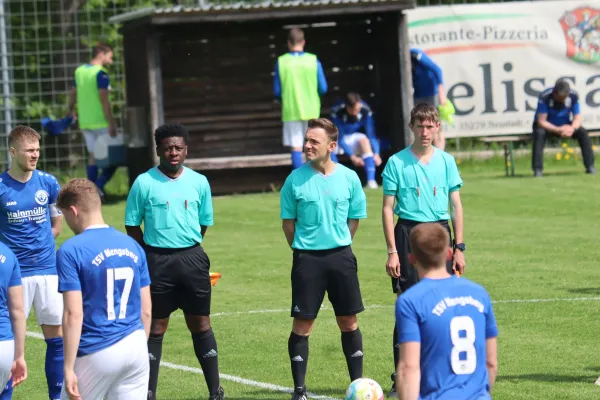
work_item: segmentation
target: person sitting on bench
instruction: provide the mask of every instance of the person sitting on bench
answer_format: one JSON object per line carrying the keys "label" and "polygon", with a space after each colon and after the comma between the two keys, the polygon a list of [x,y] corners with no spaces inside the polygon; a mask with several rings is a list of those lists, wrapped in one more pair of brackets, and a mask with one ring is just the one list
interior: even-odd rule
{"label": "person sitting on bench", "polygon": [[586,173],[595,174],[595,164],[592,144],[587,132],[581,125],[581,117],[579,99],[577,92],[571,88],[567,80],[559,79],[553,88],[549,88],[540,93],[537,109],[534,117],[533,132],[533,143],[532,166],[535,177],[541,177],[543,170],[543,152],[546,140],[549,135],[555,135],[561,138],[574,138],[578,141],[580,146]]}
{"label": "person sitting on bench", "polygon": [[[345,154],[349,156],[354,166],[365,168],[368,188],[379,188],[376,179],[376,168],[383,163],[379,154],[380,148],[379,142],[375,134],[375,130],[372,110],[367,103],[363,101],[358,93],[351,92],[346,95],[346,99],[337,103],[331,108],[331,120],[337,126],[339,133],[338,143],[339,147]],[[336,162],[338,161],[336,154],[332,154],[332,160]]]}

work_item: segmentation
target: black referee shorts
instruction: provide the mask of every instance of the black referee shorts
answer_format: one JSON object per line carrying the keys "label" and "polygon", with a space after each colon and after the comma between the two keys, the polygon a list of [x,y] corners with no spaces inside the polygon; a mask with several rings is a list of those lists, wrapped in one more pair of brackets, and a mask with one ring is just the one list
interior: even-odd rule
{"label": "black referee shorts", "polygon": [[152,319],[159,319],[169,318],[170,314],[179,308],[186,314],[193,315],[206,316],[210,315],[211,287],[209,271],[210,267],[210,260],[201,246],[198,244],[189,248],[173,249],[158,248],[145,246],[151,281],[150,287],[152,304]]}
{"label": "black referee shorts", "polygon": [[[400,278],[392,278],[392,287],[394,293],[403,293],[419,281],[418,273],[415,267],[411,265],[408,256],[410,252],[410,241],[409,239],[412,228],[421,223],[420,222],[398,219],[397,223],[394,230],[396,247],[398,254],[400,265]],[[438,223],[447,229],[450,238],[449,247],[453,246],[452,234],[447,220],[438,221]],[[455,274],[452,268],[453,260],[451,259],[446,263],[447,271],[451,274]]]}
{"label": "black referee shorts", "polygon": [[291,316],[307,319],[316,319],[326,292],[333,307],[336,316],[349,316],[357,314],[364,310],[357,272],[357,260],[349,246],[332,249],[312,251],[304,250],[293,250],[293,264],[291,273],[292,297]]}

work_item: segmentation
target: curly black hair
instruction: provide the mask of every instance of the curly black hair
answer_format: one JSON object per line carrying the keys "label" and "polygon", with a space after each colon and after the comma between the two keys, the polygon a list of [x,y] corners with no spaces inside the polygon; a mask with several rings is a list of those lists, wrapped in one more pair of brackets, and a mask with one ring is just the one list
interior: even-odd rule
{"label": "curly black hair", "polygon": [[155,142],[156,146],[159,146],[163,139],[171,137],[182,137],[187,146],[189,139],[189,133],[186,127],[181,124],[177,123],[175,124],[167,124],[160,126],[156,129],[154,134]]}

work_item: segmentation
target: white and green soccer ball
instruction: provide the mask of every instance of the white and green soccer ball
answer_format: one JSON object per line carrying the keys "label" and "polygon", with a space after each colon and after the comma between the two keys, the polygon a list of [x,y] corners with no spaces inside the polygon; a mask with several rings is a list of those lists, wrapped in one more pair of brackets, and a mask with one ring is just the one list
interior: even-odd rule
{"label": "white and green soccer ball", "polygon": [[382,389],[380,385],[375,381],[371,379],[367,378],[359,378],[352,382],[348,388],[346,392],[346,400],[384,400],[384,394]]}

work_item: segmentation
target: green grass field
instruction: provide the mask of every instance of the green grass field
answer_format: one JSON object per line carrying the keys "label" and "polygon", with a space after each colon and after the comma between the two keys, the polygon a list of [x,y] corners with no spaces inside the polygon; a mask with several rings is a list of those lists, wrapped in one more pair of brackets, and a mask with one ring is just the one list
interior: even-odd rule
{"label": "green grass field", "polygon": [[[477,162],[463,161],[459,167],[465,183],[462,196],[465,209],[467,277],[485,286],[495,301],[495,310],[499,327],[499,374],[494,392],[494,399],[587,399],[600,397],[600,388],[593,383],[600,375],[600,354],[597,347],[600,328],[600,270],[599,265],[600,177],[585,175],[579,161],[560,163],[548,160],[545,178],[531,179],[527,159],[518,160],[518,177],[505,179],[502,165],[497,161]],[[204,246],[212,261],[212,270],[222,272],[223,276],[213,291],[213,326],[218,342],[222,382],[228,399],[290,399],[282,390],[292,387],[287,345],[291,322],[289,315],[291,255],[280,227],[278,194],[265,194],[214,198],[215,226],[209,229]],[[367,191],[369,218],[360,225],[353,247],[358,259],[363,298],[367,308],[359,317],[359,325],[363,334],[365,355],[365,375],[378,381],[388,392],[393,364],[391,352],[394,296],[385,269],[386,254],[380,220],[381,190]],[[338,331],[330,305],[326,300],[310,340],[310,355],[307,382],[309,392],[329,398],[341,399],[349,382]],[[172,363],[161,368],[158,397],[171,400],[204,399],[208,396],[182,315],[178,313],[173,315],[164,343],[163,362]],[[45,342],[29,336],[25,347],[31,377],[14,393],[14,400],[47,400],[44,371]],[[123,202],[104,207],[107,222],[123,230],[124,206]],[[39,332],[33,317],[28,320],[30,331]],[[72,234],[66,227],[61,242]]]}

